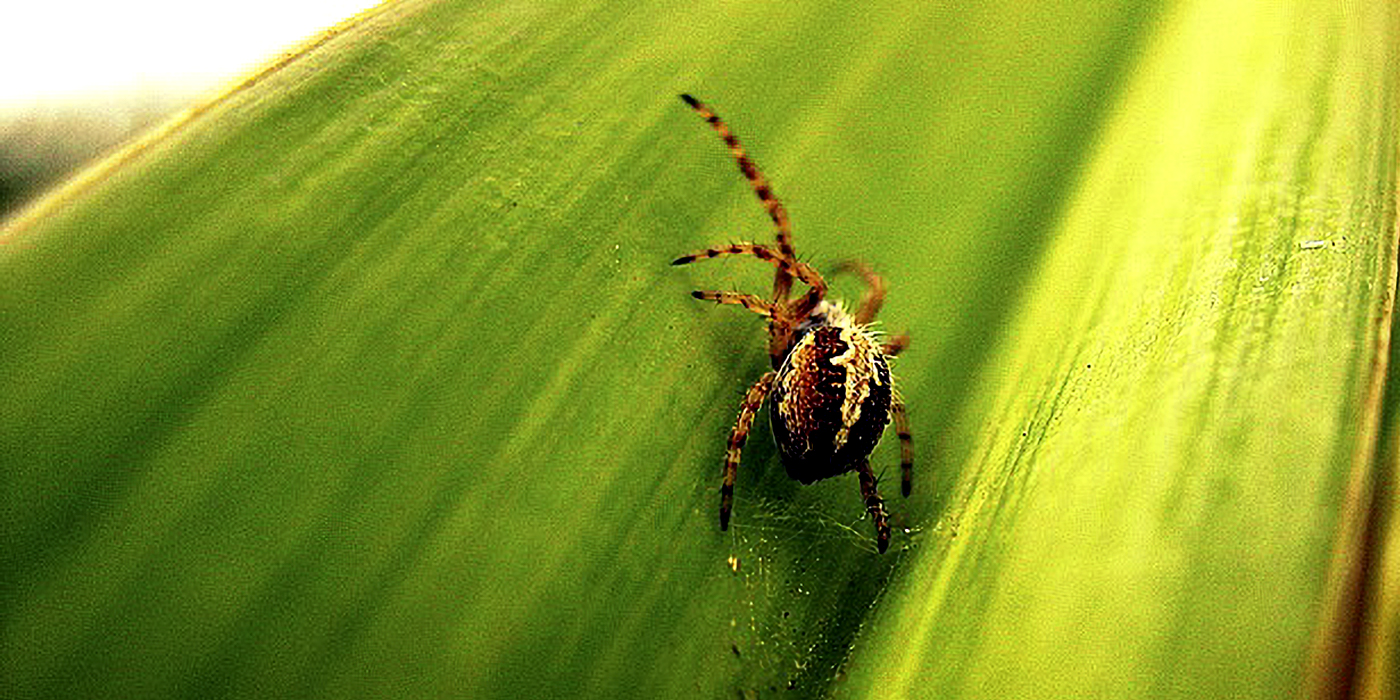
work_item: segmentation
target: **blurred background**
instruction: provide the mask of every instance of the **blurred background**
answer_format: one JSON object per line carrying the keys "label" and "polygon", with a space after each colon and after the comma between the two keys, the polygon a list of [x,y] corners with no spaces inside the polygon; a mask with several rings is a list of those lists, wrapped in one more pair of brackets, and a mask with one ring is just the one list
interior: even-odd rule
{"label": "blurred background", "polygon": [[109,5],[82,0],[54,0],[42,3],[11,3],[0,9],[0,66],[6,67],[0,83],[0,219],[5,218],[66,175],[183,108],[217,94],[225,85],[321,30],[376,4],[379,0],[248,0],[235,4],[137,0]]}

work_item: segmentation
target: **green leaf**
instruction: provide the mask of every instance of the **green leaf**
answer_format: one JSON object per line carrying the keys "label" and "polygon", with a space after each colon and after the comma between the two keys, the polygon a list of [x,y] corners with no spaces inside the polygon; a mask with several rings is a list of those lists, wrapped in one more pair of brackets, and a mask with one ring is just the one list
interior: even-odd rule
{"label": "green leaf", "polygon": [[[394,2],[351,22],[81,176],[0,233],[0,695],[7,697],[366,697],[1269,696],[1348,686],[1353,666],[1386,692],[1387,610],[1385,484],[1374,447],[1392,440],[1382,409],[1395,267],[1395,11],[1307,2],[979,4],[636,3]],[[671,268],[674,256],[714,243],[769,237],[765,218],[716,137],[675,96],[683,91],[711,102],[733,125],[794,215],[798,252],[824,270],[848,256],[869,261],[891,284],[884,328],[914,337],[895,369],[917,441],[914,497],[884,490],[897,527],[891,552],[878,555],[853,476],[802,487],[785,476],[762,420],[745,449],[732,528],[718,531],[718,470],[740,397],[767,366],[760,321],[690,299],[690,289],[764,290],[766,268],[740,259]],[[872,458],[891,485],[899,454],[891,439]],[[837,297],[860,293],[839,277]]]}
{"label": "green leaf", "polygon": [[1357,532],[1372,503],[1363,494],[1381,466],[1373,462],[1395,283],[1396,21],[1391,7],[1355,12],[1326,3],[1294,3],[1289,9],[1248,3],[1186,3],[1165,16],[1125,94],[1106,125],[1026,297],[956,434],[971,436],[939,538],[921,549],[892,588],[851,660],[848,695],[1012,697],[1284,697],[1303,689],[1324,696],[1347,683],[1347,628],[1360,613],[1338,589],[1367,558]]}

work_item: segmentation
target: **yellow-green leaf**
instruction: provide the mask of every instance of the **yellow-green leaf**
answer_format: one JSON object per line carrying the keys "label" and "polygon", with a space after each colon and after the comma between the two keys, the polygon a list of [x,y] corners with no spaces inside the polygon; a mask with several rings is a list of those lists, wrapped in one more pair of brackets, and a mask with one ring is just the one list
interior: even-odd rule
{"label": "yellow-green leaf", "polygon": [[851,660],[850,695],[942,697],[1289,697],[1304,689],[1325,696],[1348,684],[1351,626],[1362,613],[1343,589],[1367,559],[1359,534],[1371,512],[1363,492],[1381,467],[1374,460],[1395,279],[1396,20],[1393,8],[1301,2],[1288,4],[1183,2],[1164,17],[1089,157],[1084,179],[1069,200],[1039,269],[956,434],[975,436],[958,455],[959,483],[936,534],[905,567]]}
{"label": "yellow-green leaf", "polygon": [[[1384,550],[1384,395],[1395,256],[1396,10],[1321,2],[867,3],[558,3],[402,1],[358,18],[85,174],[0,232],[0,695],[7,697],[819,697],[1276,696],[1350,687],[1354,667],[1387,692]],[[874,452],[897,529],[890,553],[878,555],[853,475],[804,487],[786,478],[762,419],[745,449],[732,528],[718,531],[718,471],[739,399],[768,363],[759,319],[692,300],[690,289],[764,290],[766,267],[738,259],[673,268],[670,259],[705,245],[771,236],[765,217],[715,135],[675,98],[682,91],[707,99],[731,122],[794,215],[798,252],[822,270],[849,256],[869,261],[891,284],[883,328],[913,336],[895,371],[910,412],[917,458],[914,497],[899,499],[894,440]],[[859,294],[853,280],[837,278],[836,296]]]}

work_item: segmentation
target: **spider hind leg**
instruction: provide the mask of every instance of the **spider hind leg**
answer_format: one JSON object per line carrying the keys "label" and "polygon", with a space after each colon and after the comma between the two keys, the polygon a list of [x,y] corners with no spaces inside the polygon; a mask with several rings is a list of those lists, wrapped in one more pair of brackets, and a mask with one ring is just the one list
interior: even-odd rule
{"label": "spider hind leg", "polygon": [[868,459],[862,459],[856,469],[858,473],[862,497],[874,523],[876,531],[877,546],[880,553],[884,553],[888,546],[890,538],[890,528],[888,522],[888,515],[885,509],[883,501],[877,490],[876,479],[871,469]]}

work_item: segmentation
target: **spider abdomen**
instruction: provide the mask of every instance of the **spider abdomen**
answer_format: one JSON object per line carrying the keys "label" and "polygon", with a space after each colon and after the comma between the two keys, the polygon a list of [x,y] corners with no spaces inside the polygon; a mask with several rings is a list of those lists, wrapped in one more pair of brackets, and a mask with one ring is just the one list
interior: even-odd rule
{"label": "spider abdomen", "polygon": [[890,418],[892,391],[889,367],[879,343],[859,326],[842,324],[814,326],[795,343],[779,370],[771,391],[770,417],[773,433],[789,476],[806,484],[850,471],[873,450]]}

